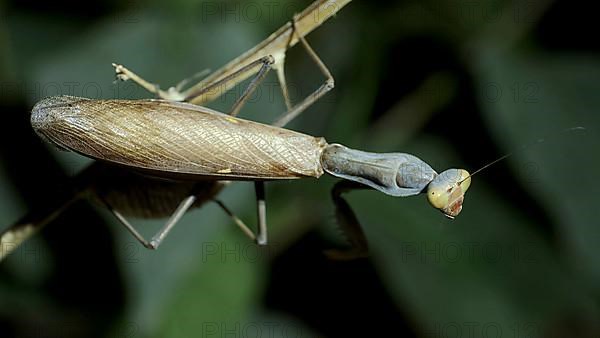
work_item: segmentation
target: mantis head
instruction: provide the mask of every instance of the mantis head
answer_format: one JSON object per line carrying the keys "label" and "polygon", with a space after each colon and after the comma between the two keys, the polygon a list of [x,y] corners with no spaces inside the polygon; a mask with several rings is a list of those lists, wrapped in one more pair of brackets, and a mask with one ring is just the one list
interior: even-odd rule
{"label": "mantis head", "polygon": [[429,184],[427,188],[427,197],[429,202],[434,208],[438,209],[444,213],[444,215],[452,219],[458,215],[461,211],[465,193],[469,188],[471,181],[471,176],[466,170],[460,169],[448,169],[435,177]]}
{"label": "mantis head", "polygon": [[321,157],[321,163],[324,171],[334,176],[363,184],[391,196],[408,196],[417,195],[426,191],[429,202],[435,208],[441,210],[448,218],[453,218],[461,212],[465,193],[471,184],[471,174],[464,169],[449,169],[439,174],[426,163],[414,156],[402,153],[389,153],[381,154],[365,152],[348,148],[338,144],[329,144],[323,151]]}

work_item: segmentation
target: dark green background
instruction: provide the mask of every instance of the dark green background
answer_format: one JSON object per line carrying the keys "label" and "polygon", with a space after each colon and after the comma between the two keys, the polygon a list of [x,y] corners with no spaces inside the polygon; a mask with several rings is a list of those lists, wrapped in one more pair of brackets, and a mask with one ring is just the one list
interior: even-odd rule
{"label": "dark green background", "polygon": [[[599,158],[600,63],[596,13],[582,1],[355,1],[307,37],[336,77],[336,88],[289,127],[358,149],[381,152],[400,151],[417,155],[438,170],[460,166],[472,171],[507,152],[519,149],[512,157],[474,177],[461,215],[452,222],[428,205],[424,196],[392,198],[373,191],[358,191],[347,196],[364,227],[373,255],[368,259],[342,263],[325,259],[322,250],[345,245],[336,228],[329,192],[335,179],[268,183],[267,194],[272,246],[260,250],[253,246],[212,203],[187,215],[156,253],[143,249],[103,208],[80,202],[0,265],[0,336],[26,337],[248,337],[377,336],[390,331],[399,336],[452,337],[596,337],[600,334],[599,283],[600,279]],[[150,96],[127,83],[115,83],[111,62],[120,62],[165,88],[207,67],[213,70],[265,38],[310,2],[304,1],[201,2],[181,0],[143,3],[111,1],[97,4],[57,0],[52,2],[0,1],[0,227],[8,226],[32,209],[44,206],[89,160],[75,154],[58,152],[35,136],[28,123],[31,106],[45,95],[72,94],[96,98],[137,98]],[[296,47],[288,53],[288,79],[296,101],[321,83],[321,77],[302,49]],[[268,122],[285,109],[272,74],[242,116]],[[241,217],[253,224],[255,215],[252,184],[242,182],[227,189],[221,196]],[[236,98],[234,93],[211,106],[225,110]],[[151,234],[162,222],[143,222],[144,233]],[[586,126],[586,132],[561,132],[573,126]],[[519,148],[542,137],[547,141],[523,149]]]}

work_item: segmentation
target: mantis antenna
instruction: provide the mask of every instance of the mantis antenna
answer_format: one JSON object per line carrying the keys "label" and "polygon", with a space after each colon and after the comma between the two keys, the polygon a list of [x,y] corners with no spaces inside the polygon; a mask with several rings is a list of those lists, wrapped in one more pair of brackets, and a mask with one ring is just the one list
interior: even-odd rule
{"label": "mantis antenna", "polygon": [[[459,184],[468,179],[487,168],[511,156],[515,153],[526,149],[532,146],[545,142],[549,137],[545,137],[536,140],[532,142],[521,145],[519,148],[504,155],[498,158],[476,170],[458,183]],[[587,128],[580,126],[568,128],[559,132],[559,134],[569,133],[578,131],[585,132]],[[559,135],[554,134],[554,137],[557,137]]]}

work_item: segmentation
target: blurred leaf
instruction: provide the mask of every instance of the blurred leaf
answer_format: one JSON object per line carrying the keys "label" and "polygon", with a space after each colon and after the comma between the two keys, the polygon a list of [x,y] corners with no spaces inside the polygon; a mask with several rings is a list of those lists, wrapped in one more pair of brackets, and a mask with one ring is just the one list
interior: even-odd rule
{"label": "blurred leaf", "polygon": [[[600,145],[600,116],[595,112],[600,106],[600,98],[597,94],[600,87],[600,62],[594,57],[582,55],[545,55],[541,53],[521,53],[513,51],[500,51],[489,48],[481,56],[476,65],[480,89],[493,88],[495,97],[479,97],[489,123],[490,130],[508,151],[541,138],[547,138],[546,142],[520,151],[510,160],[520,180],[542,204],[551,219],[555,220],[561,243],[569,253],[568,263],[574,272],[582,273],[592,278],[588,285],[597,289],[600,278],[599,250],[600,233],[597,228],[600,211],[594,204],[600,190],[595,173],[600,172],[600,159],[594,155]],[[565,133],[564,129],[583,125],[587,131]]]}
{"label": "blurred leaf", "polygon": [[246,319],[250,311],[258,301],[258,289],[262,286],[260,275],[264,275],[265,271],[264,259],[260,257],[260,249],[250,242],[242,243],[237,236],[230,235],[215,239],[214,241],[202,243],[203,251],[200,255],[202,259],[202,264],[197,265],[197,269],[193,270],[174,294],[174,301],[164,308],[164,324],[160,337],[176,337],[205,336],[218,333],[223,334],[230,331],[239,332],[248,329]]}

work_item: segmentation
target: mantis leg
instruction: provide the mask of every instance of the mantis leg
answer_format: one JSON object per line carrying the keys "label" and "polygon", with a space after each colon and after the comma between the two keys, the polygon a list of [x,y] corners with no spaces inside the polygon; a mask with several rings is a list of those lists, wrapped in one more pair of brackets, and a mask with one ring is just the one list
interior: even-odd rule
{"label": "mantis leg", "polygon": [[[157,84],[150,83],[122,65],[113,64],[118,78],[122,80],[131,80],[152,93],[163,99],[179,101],[191,102],[209,92],[229,83],[234,84],[240,81],[249,73],[255,72],[256,67],[261,66],[254,78],[232,108],[230,114],[235,117],[247,100],[267,74],[270,67],[275,68],[285,102],[287,110],[273,125],[279,127],[285,126],[329,91],[334,88],[334,79],[328,68],[302,35],[298,35],[298,39],[310,57],[327,80],[316,90],[297,104],[293,106],[290,100],[285,73],[285,53],[276,64],[273,56],[265,56],[240,68],[234,72],[198,90],[182,94],[179,90],[179,85],[166,91],[160,89]],[[298,31],[296,27],[296,17],[291,22],[294,32]],[[293,34],[287,44],[290,45]],[[224,87],[223,92],[228,88]]]}
{"label": "mantis leg", "polygon": [[[140,77],[136,74],[121,65],[114,65],[119,78],[125,80],[130,79],[138,84],[150,92],[164,99],[179,101],[191,102],[195,98],[213,90],[220,90],[227,91],[226,84],[230,82],[235,82],[236,78],[244,75],[260,65],[261,67],[250,83],[246,88],[242,94],[234,104],[229,114],[233,116],[237,116],[239,112],[250,96],[256,89],[259,83],[264,79],[274,62],[273,56],[265,56],[243,67],[231,74],[201,89],[186,96],[182,96],[179,92],[177,88],[170,88],[169,91],[163,91],[159,89],[158,85],[150,83]],[[222,85],[224,88],[219,89]]]}
{"label": "mantis leg", "polygon": [[123,81],[130,80],[141,86],[143,88],[162,99],[168,100],[189,102],[202,95],[213,90],[219,90],[219,87],[231,82],[234,84],[238,82],[235,79],[240,77],[260,66],[258,74],[246,90],[242,96],[251,94],[257,85],[252,86],[254,82],[261,82],[257,78],[262,79],[274,61],[271,56],[265,56],[242,67],[229,75],[222,78],[194,92],[183,94],[179,91],[180,84],[167,90],[168,91],[161,90],[158,84],[150,83],[135,73],[124,66],[113,63],[117,78]]}
{"label": "mantis leg", "polygon": [[226,207],[222,201],[215,199],[214,200],[232,219],[248,237],[254,241],[259,245],[267,245],[267,233],[266,210],[266,206],[264,184],[262,181],[256,181],[255,184],[257,203],[258,233],[256,236],[246,224],[233,213],[230,209]]}
{"label": "mantis leg", "polygon": [[190,195],[182,201],[162,228],[154,235],[150,241],[146,240],[129,222],[121,213],[110,205],[105,199],[100,199],[111,212],[143,246],[149,249],[157,249],[158,247],[171,230],[179,221],[189,208],[193,205],[197,198],[195,195]]}
{"label": "mantis leg", "polygon": [[[284,98],[288,107],[288,111],[272,124],[275,126],[280,127],[284,126],[295,118],[301,113],[333,88],[335,84],[333,76],[327,67],[308,43],[302,34],[297,37],[311,58],[316,64],[321,72],[326,77],[326,81],[315,91],[296,105],[292,107],[289,101],[287,87],[285,79],[283,63],[279,66],[275,65]],[[292,25],[294,29],[294,34],[298,31],[296,27],[296,17],[292,21]]]}
{"label": "mantis leg", "polygon": [[[244,92],[238,99],[234,104],[229,114],[232,116],[237,116],[242,107],[247,101],[252,93],[254,92],[258,85],[265,77],[275,60],[270,56],[259,59],[258,61],[262,62],[262,66],[259,71],[246,88]],[[236,75],[242,73],[233,73],[232,76]]]}
{"label": "mantis leg", "polygon": [[266,203],[265,196],[264,181],[256,181],[255,185],[257,204],[258,233],[257,242],[258,245],[267,245],[267,234],[266,211]]}
{"label": "mantis leg", "polygon": [[231,217],[234,222],[251,240],[256,241],[256,237],[255,235],[249,227],[238,217],[228,208],[227,208],[223,202],[217,199],[214,199],[215,203],[217,203],[227,215]]}
{"label": "mantis leg", "polygon": [[361,189],[369,189],[366,186],[356,183],[348,181],[337,182],[332,190],[332,198],[336,208],[335,213],[336,219],[339,226],[345,236],[351,247],[345,250],[335,249],[331,249],[324,252],[329,258],[339,260],[349,260],[359,258],[363,258],[368,256],[368,246],[366,238],[358,220],[355,214],[346,200],[341,195],[352,190]]}

